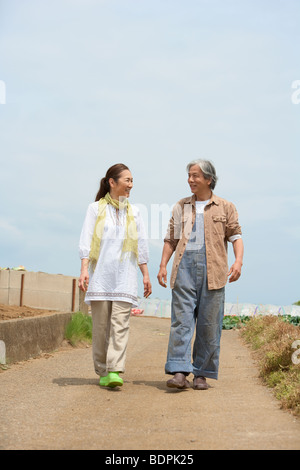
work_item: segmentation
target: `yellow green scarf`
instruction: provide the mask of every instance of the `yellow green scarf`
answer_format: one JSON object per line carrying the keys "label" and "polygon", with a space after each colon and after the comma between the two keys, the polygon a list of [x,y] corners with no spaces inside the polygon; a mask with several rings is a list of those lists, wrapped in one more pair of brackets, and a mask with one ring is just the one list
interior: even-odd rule
{"label": "yellow green scarf", "polygon": [[136,256],[137,261],[138,259],[138,238],[136,222],[133,215],[132,208],[127,199],[123,202],[120,202],[111,198],[109,191],[104,198],[99,199],[98,214],[92,239],[89,258],[92,269],[94,270],[99,257],[101,240],[103,235],[106,215],[106,208],[107,204],[111,204],[115,209],[126,209],[127,213],[126,220],[125,235],[122,250],[121,260],[122,260],[124,252],[133,252]]}

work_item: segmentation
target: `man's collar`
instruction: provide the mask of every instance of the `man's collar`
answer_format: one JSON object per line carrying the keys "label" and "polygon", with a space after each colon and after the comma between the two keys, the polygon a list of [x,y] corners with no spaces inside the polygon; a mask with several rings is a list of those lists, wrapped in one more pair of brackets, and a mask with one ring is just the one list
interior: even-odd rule
{"label": "man's collar", "polygon": [[[219,205],[219,200],[218,196],[216,196],[212,191],[212,195],[208,203],[208,205],[213,204]],[[195,206],[196,198],[195,194],[193,194],[188,202],[188,203],[194,204]]]}
{"label": "man's collar", "polygon": [[213,193],[212,192],[212,196],[209,202],[209,204],[215,203],[213,204],[219,205],[219,198]]}

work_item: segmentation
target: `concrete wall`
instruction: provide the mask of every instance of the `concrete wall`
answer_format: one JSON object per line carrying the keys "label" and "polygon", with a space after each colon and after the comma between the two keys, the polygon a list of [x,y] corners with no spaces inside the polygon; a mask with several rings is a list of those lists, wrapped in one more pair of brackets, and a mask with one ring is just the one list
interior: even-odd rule
{"label": "concrete wall", "polygon": [[43,352],[51,352],[60,346],[63,340],[66,326],[72,317],[72,313],[65,313],[61,312],[43,316],[4,321],[0,322],[0,341],[1,351],[0,364],[11,363],[26,360],[39,355]]}
{"label": "concrete wall", "polygon": [[[84,297],[78,287],[78,278],[70,276],[51,274],[40,272],[17,271],[9,270],[2,270],[0,273],[0,303],[7,305],[14,305],[18,306],[22,305],[37,308],[55,310],[63,312],[80,311],[87,311],[87,306],[83,303]],[[23,288],[21,289],[22,283],[23,279]]]}

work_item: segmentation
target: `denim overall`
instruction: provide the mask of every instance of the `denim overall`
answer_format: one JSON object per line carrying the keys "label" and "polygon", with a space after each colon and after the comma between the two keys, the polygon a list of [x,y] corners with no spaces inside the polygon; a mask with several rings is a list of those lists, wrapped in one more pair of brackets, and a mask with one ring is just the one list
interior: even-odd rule
{"label": "denim overall", "polygon": [[[213,290],[208,290],[207,283],[207,276],[206,255],[204,235],[204,222],[203,213],[197,211],[195,223],[187,246],[180,263],[174,287],[172,291],[171,324],[169,343],[165,373],[174,375],[177,371],[187,374],[192,373],[196,376],[203,376],[207,378],[218,379],[218,374],[221,332],[224,312],[225,288]],[[193,364],[191,360],[191,345],[194,332],[195,336],[193,351]]]}

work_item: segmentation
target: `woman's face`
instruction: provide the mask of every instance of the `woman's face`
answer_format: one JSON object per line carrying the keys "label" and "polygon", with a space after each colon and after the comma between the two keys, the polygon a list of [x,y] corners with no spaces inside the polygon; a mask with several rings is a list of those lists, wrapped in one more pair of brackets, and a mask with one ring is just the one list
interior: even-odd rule
{"label": "woman's face", "polygon": [[112,198],[117,200],[124,197],[127,198],[130,196],[130,192],[133,186],[133,178],[131,173],[129,170],[125,170],[121,172],[121,173],[118,180],[116,181],[111,178],[109,179],[111,191],[110,192]]}

